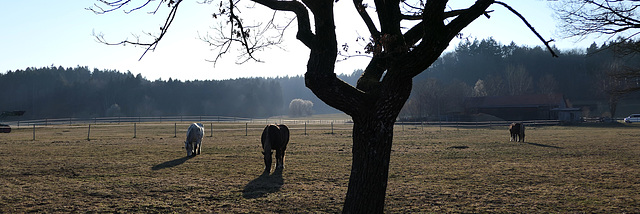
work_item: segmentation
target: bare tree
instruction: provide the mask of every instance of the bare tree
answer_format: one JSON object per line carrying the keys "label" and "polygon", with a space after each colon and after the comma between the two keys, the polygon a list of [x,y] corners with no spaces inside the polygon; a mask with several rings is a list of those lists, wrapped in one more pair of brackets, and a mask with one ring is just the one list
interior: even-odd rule
{"label": "bare tree", "polygon": [[293,117],[297,117],[310,116],[313,114],[313,102],[309,100],[298,99],[294,99],[290,102],[289,107],[289,115]]}
{"label": "bare tree", "polygon": [[538,85],[538,89],[539,93],[544,94],[552,94],[556,92],[558,88],[559,83],[558,82],[554,77],[554,76],[550,74],[547,74],[539,78]]}
{"label": "bare tree", "polygon": [[566,36],[583,38],[589,35],[607,35],[611,38],[617,35],[623,35],[628,39],[638,35],[640,32],[640,15],[636,10],[640,5],[640,1],[634,0],[630,1],[616,0],[563,0],[554,4],[557,18],[561,21],[561,28]]}
{"label": "bare tree", "polygon": [[[619,60],[628,55],[637,55],[640,51],[640,41],[638,37],[640,34],[640,15],[637,10],[640,6],[640,1],[636,0],[627,1],[619,0],[565,0],[558,3],[555,8],[557,18],[562,22],[561,27],[565,35],[569,37],[577,37],[583,39],[588,35],[595,35],[600,36],[605,35],[611,38],[618,36],[608,47],[613,49]],[[640,76],[640,69],[637,67],[628,67],[620,66],[618,62],[613,62],[615,69],[607,69],[608,71],[603,73],[610,76],[600,78],[602,82],[600,87],[610,95],[610,104],[614,105],[612,113],[615,113],[615,104],[624,94],[640,90],[640,85],[634,83]]]}
{"label": "bare tree", "polygon": [[504,72],[508,91],[509,95],[520,95],[524,94],[529,93],[533,86],[532,78],[526,71],[525,67],[522,65],[517,66],[509,65]]}
{"label": "bare tree", "polygon": [[609,105],[609,112],[611,113],[611,117],[615,117],[618,102],[627,94],[631,92],[640,90],[640,75],[636,72],[630,72],[628,67],[622,66],[623,62],[616,61],[600,70],[596,84],[600,93],[607,98]]}
{"label": "bare tree", "polygon": [[485,92],[486,96],[499,96],[506,95],[506,88],[504,79],[500,76],[496,75],[490,75],[483,81],[484,89],[485,87]]}
{"label": "bare tree", "polygon": [[[547,43],[518,12],[505,3],[492,0],[477,0],[464,8],[452,9],[447,4],[449,0],[416,0],[412,1],[392,0],[388,1],[376,0],[366,3],[362,0],[353,0],[354,8],[353,12],[359,14],[370,35],[364,53],[369,56],[370,60],[355,87],[346,83],[337,77],[334,71],[340,46],[337,41],[334,12],[335,0],[250,0],[253,2],[267,7],[275,11],[284,11],[294,13],[297,24],[296,38],[311,50],[305,74],[305,84],[317,97],[327,104],[351,116],[354,122],[353,130],[352,167],[343,213],[383,213],[386,192],[394,126],[399,113],[409,96],[412,88],[412,78],[424,71],[436,60],[463,28],[481,16],[491,17],[487,8],[493,4],[500,5],[517,15],[541,40],[555,57],[556,56]],[[221,36],[223,42],[214,44],[219,46],[220,54],[224,54],[231,43],[239,43],[243,47],[240,51],[250,59],[255,59],[252,54],[263,46],[253,42],[251,32],[271,26],[253,26],[245,25],[237,6],[241,0],[220,1],[220,11],[213,16],[225,18],[229,24],[225,35]],[[162,0],[158,5],[166,3],[172,12],[161,32],[153,41],[146,44],[139,42],[128,42],[153,48],[167,31],[182,0]],[[134,1],[112,0],[98,0],[109,7],[121,7]],[[139,7],[133,6],[136,10],[148,4],[153,0],[143,0]],[[107,12],[111,10],[93,9],[99,12]],[[204,0],[205,3],[218,3],[211,0]]]}
{"label": "bare tree", "polygon": [[482,97],[487,96],[487,90],[485,86],[484,80],[480,79],[478,79],[475,84],[473,90],[473,96],[476,97]]}

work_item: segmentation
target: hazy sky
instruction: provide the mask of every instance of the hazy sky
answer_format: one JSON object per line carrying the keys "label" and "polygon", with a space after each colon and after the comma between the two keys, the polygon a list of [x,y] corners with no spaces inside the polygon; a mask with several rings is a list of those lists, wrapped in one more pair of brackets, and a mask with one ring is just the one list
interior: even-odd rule
{"label": "hazy sky", "polygon": [[[103,33],[109,41],[116,42],[126,38],[133,39],[135,35],[144,35],[145,32],[156,33],[165,20],[168,8],[164,5],[156,15],[147,14],[151,7],[127,14],[121,10],[98,16],[85,8],[93,6],[94,1],[66,1],[35,0],[31,1],[5,1],[0,9],[0,15],[2,19],[0,39],[0,72],[11,70],[24,69],[28,67],[61,66],[66,67],[87,66],[91,69],[114,69],[123,72],[130,71],[134,74],[140,73],[149,80],[173,78],[183,80],[225,79],[243,77],[301,75],[305,73],[309,50],[295,38],[295,31],[288,31],[283,49],[275,48],[256,54],[264,63],[249,62],[241,65],[236,65],[236,55],[228,54],[215,65],[205,60],[214,58],[216,53],[205,43],[198,39],[198,35],[203,35],[214,32],[209,28],[217,22],[210,15],[219,8],[213,5],[198,4],[199,0],[186,0],[181,5],[176,18],[168,33],[158,46],[156,51],[147,53],[142,60],[137,61],[145,49],[132,46],[109,46],[96,42],[92,32]],[[514,15],[500,5],[493,5],[490,20],[482,16],[463,31],[464,36],[469,36],[481,39],[491,37],[504,44],[508,44],[512,41],[519,45],[538,46],[543,45],[527,27]],[[556,39],[555,45],[561,49],[584,48],[593,42],[593,40],[576,43],[575,39],[562,39],[556,32],[556,24],[548,5],[555,3],[539,0],[504,0],[510,5],[524,15],[545,39]],[[361,48],[353,42],[358,35],[368,35],[363,23],[355,13],[352,2],[343,0],[336,3],[336,27],[340,45],[349,41],[352,48]],[[356,57],[336,64],[336,73],[349,73],[365,67],[368,61],[367,57]],[[262,13],[246,8],[241,15],[246,15],[249,11],[258,20],[270,19],[271,13]],[[451,0],[451,9],[458,9],[474,2],[470,0]],[[459,40],[453,40],[450,49],[459,43]],[[140,4],[145,1],[133,1]]]}

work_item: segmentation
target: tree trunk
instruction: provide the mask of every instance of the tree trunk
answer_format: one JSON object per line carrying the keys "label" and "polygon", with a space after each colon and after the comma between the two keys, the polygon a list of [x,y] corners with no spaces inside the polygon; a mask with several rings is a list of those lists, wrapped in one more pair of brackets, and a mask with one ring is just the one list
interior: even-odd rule
{"label": "tree trunk", "polygon": [[617,108],[618,101],[620,100],[620,96],[616,94],[610,94],[609,97],[609,109],[611,114],[611,118],[615,118],[615,115]]}
{"label": "tree trunk", "polygon": [[384,209],[391,149],[392,146],[394,121],[382,122],[372,118],[354,121],[353,136],[353,149],[352,168],[345,203],[343,209],[343,213],[382,213]]}
{"label": "tree trunk", "polygon": [[411,91],[412,85],[411,79],[396,78],[395,81],[386,82],[389,84],[382,84],[379,96],[372,104],[366,104],[358,107],[358,114],[352,115],[354,123],[353,132],[352,167],[347,194],[343,209],[343,213],[383,213],[388,177],[390,159],[393,137],[394,126],[397,117],[409,96]]}

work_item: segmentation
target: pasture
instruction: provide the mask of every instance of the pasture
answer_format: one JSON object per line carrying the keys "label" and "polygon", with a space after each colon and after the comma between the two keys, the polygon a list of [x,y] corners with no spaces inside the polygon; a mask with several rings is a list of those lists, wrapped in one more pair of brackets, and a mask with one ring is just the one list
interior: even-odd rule
{"label": "pasture", "polygon": [[[33,212],[162,212],[261,213],[339,213],[346,193],[351,161],[351,124],[337,125],[333,135],[326,124],[309,126],[305,136],[302,124],[291,125],[291,138],[285,158],[285,169],[268,175],[260,175],[264,167],[259,138],[264,125],[250,124],[245,133],[245,124],[214,124],[213,138],[206,123],[202,155],[187,159],[184,144],[187,122],[179,124],[176,138],[173,123],[138,123],[134,139],[133,124],[91,126],[90,141],[86,125],[61,125],[36,128],[36,140],[32,140],[32,127],[17,128],[11,134],[0,134],[0,213]],[[510,142],[507,127],[457,129],[432,127],[396,126],[385,208],[386,213],[485,213],[490,212],[513,213],[634,213],[640,209],[640,127],[619,125],[615,127],[554,126],[526,128],[526,143]]]}

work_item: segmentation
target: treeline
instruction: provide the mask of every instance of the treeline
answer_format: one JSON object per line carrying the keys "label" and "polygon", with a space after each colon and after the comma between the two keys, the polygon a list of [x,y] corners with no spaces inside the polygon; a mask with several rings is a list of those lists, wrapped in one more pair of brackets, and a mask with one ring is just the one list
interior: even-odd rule
{"label": "treeline", "polygon": [[130,72],[124,73],[111,70],[101,70],[95,69],[91,71],[86,67],[67,68],[53,67],[29,68],[23,70],[11,71],[0,75],[0,109],[5,110],[26,110],[25,118],[97,117],[110,116],[152,116],[175,115],[210,115],[256,117],[263,117],[279,114],[284,111],[283,106],[282,90],[278,82],[274,80],[256,79],[242,79],[219,81],[180,81],[172,80],[164,81],[160,80],[152,81],[147,80],[139,74],[135,76]]}
{"label": "treeline", "polygon": [[[589,47],[583,50],[560,50],[553,48],[560,57],[554,58],[546,48],[519,46],[514,43],[504,45],[490,38],[481,40],[463,41],[456,48],[454,52],[447,53],[440,57],[430,68],[414,79],[414,87],[411,98],[405,106],[403,117],[429,117],[462,112],[464,98],[478,96],[496,96],[530,94],[546,94],[559,93],[564,95],[573,107],[582,108],[587,113],[598,116],[612,116],[615,112],[615,108],[610,109],[610,74],[621,67],[634,68],[640,67],[639,60],[637,55],[621,53],[617,51],[617,40],[600,46],[594,43]],[[622,97],[631,98],[636,97],[638,93],[629,93]]]}
{"label": "treeline", "polygon": [[[139,74],[135,75],[130,72],[122,73],[118,71],[93,69],[91,72],[88,67],[63,68],[60,65],[40,68],[28,68],[24,70],[9,71],[0,75],[0,111],[17,110],[26,110],[25,115],[19,119],[81,117],[151,116],[204,115],[251,117],[256,118],[287,114],[290,101],[299,97],[319,104],[314,107],[315,113],[332,113],[337,111],[318,100],[304,85],[303,77],[255,78],[245,78],[230,80],[198,80],[194,81],[162,80],[149,81]],[[346,79],[350,79],[351,75],[342,75]]]}
{"label": "treeline", "polygon": [[[232,80],[199,80],[193,81],[161,80],[151,81],[130,72],[122,73],[118,71],[94,69],[90,71],[88,67],[64,68],[53,66],[12,71],[0,75],[0,111],[25,110],[26,114],[21,119],[78,117],[211,115],[261,118],[289,114],[289,105],[293,99],[307,100],[313,103],[312,112],[316,114],[334,113],[339,112],[318,99],[304,84],[304,76],[269,78],[244,78]],[[607,80],[613,70],[624,67],[638,68],[640,63],[637,55],[618,55],[610,43],[599,46],[595,44],[584,50],[554,50],[561,57],[553,58],[547,50],[540,47],[519,46],[515,44],[503,45],[490,38],[482,40],[466,41],[459,44],[453,52],[445,53],[427,70],[414,79],[413,92],[402,113],[402,117],[429,117],[462,112],[464,97],[563,93],[574,107],[582,108],[594,115],[615,114],[616,105],[609,92],[612,82]],[[363,71],[358,70],[348,75],[338,75],[342,79],[354,86]],[[621,100],[638,97],[638,93],[631,93],[615,98]]]}

